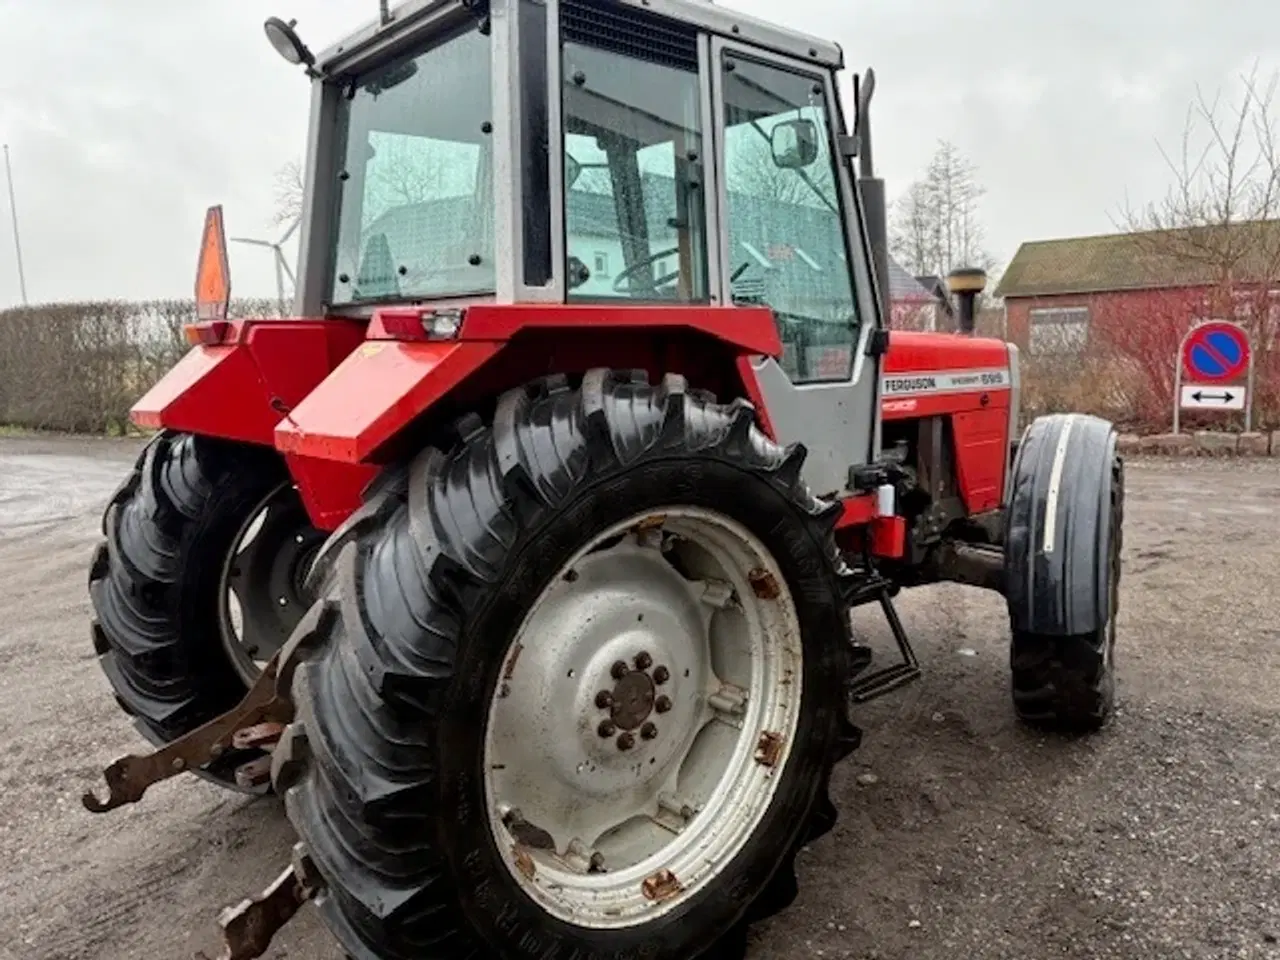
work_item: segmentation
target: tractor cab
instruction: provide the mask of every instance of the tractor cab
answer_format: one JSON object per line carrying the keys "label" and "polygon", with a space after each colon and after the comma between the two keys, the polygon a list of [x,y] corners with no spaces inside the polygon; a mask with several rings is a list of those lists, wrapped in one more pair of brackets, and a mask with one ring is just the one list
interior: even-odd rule
{"label": "tractor cab", "polygon": [[370,315],[384,305],[496,302],[769,306],[778,319],[784,373],[798,381],[848,381],[865,319],[876,313],[867,246],[863,235],[835,79],[843,60],[838,46],[753,20],[709,3],[680,0],[511,0],[497,3],[412,0],[316,58],[308,53],[290,24],[269,23],[275,45],[313,74],[314,92],[297,306],[301,315]]}

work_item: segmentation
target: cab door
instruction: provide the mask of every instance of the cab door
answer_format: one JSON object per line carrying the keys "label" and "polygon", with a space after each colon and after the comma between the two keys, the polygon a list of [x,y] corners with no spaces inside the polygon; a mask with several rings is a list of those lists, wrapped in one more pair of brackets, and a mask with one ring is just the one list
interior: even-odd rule
{"label": "cab door", "polygon": [[832,74],[802,62],[718,38],[711,40],[711,93],[716,155],[715,195],[720,232],[717,296],[723,304],[768,305],[774,312],[785,351],[779,360],[759,356],[751,360],[779,443],[802,442],[809,448],[804,477],[815,494],[829,494],[845,489],[850,466],[868,462],[879,443],[879,358],[868,355],[867,346],[878,322],[851,172],[837,150],[838,109]]}

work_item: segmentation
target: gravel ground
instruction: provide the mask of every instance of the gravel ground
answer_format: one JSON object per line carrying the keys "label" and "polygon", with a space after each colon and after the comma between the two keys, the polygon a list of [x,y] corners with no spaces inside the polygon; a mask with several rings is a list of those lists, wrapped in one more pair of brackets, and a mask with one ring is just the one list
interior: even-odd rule
{"label": "gravel ground", "polygon": [[[840,769],[832,790],[842,814],[838,828],[801,856],[802,895],[795,907],[755,933],[751,960],[806,958],[1280,958],[1280,589],[1280,461],[1130,461],[1120,650],[1120,715],[1106,733],[1076,742],[1030,734],[1013,722],[1007,691],[1007,631],[1000,598],[949,585],[914,592],[899,604],[927,672],[921,682],[862,710],[865,747]],[[100,509],[137,447],[127,442],[0,439],[0,762],[0,960],[103,960],[217,955],[216,911],[268,882],[286,861],[292,834],[274,800],[252,802],[186,776],[158,786],[138,805],[95,818],[78,801],[104,764],[142,744],[112,701],[90,649],[85,581]],[[315,916],[305,910],[267,955],[277,960],[341,960]],[[868,612],[865,626],[881,645],[889,638]]]}

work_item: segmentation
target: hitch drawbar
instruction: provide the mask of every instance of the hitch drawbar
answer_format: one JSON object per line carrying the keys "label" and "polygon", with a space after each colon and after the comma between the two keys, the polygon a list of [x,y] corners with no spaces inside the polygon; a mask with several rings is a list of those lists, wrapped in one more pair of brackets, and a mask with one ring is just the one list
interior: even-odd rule
{"label": "hitch drawbar", "polygon": [[186,771],[194,771],[235,751],[269,751],[238,766],[235,772],[236,784],[245,790],[260,786],[270,779],[270,750],[294,714],[288,691],[293,669],[282,671],[280,666],[290,649],[287,645],[266,664],[261,675],[237,707],[178,738],[150,754],[125,756],[112,763],[102,772],[109,792],[104,801],[89,790],[81,798],[86,809],[94,813],[103,813],[140,800],[150,786]]}
{"label": "hitch drawbar", "polygon": [[[265,954],[274,936],[296,913],[300,907],[318,893],[322,884],[314,865],[302,844],[294,845],[291,865],[261,893],[223,910],[218,919],[223,935],[224,947],[216,960],[253,960]],[[210,960],[204,953],[197,953],[194,960]]]}
{"label": "hitch drawbar", "polygon": [[256,682],[236,707],[147,755],[130,755],[119,759],[103,770],[109,796],[102,801],[92,791],[84,793],[83,804],[92,813],[102,813],[140,800],[150,786],[186,771],[196,772],[210,763],[243,754],[247,760],[235,768],[236,785],[248,790],[265,785],[271,779],[271,753],[294,713],[290,691],[294,675],[316,633],[314,622],[310,629],[304,628],[308,618],[332,616],[330,605],[322,604],[307,613],[291,639],[268,661]]}

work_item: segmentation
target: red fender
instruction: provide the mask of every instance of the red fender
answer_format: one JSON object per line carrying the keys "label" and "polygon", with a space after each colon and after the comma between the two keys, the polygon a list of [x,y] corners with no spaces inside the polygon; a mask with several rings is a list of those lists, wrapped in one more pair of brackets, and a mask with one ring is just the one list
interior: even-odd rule
{"label": "red fender", "polygon": [[[204,323],[193,328],[205,342],[196,345],[132,407],[132,422],[145,429],[166,429],[267,446],[274,445],[274,428],[364,340],[365,324],[344,320],[245,320]],[[304,457],[285,457],[313,523],[321,529],[334,529],[359,501],[360,492],[377,470],[371,467]]]}
{"label": "red fender", "polygon": [[704,367],[717,369],[705,383],[752,399],[764,414],[754,379],[743,381],[742,371],[750,366],[729,361],[753,354],[779,355],[782,349],[771,312],[766,308],[683,306],[483,305],[468,307],[457,339],[427,341],[423,323],[434,311],[400,308],[378,312],[369,327],[367,342],[353,352],[275,428],[275,445],[284,452],[351,463],[372,462],[405,428],[445,398],[478,401],[547,373],[581,371],[593,366],[648,369],[652,375],[668,371],[690,372]]}

